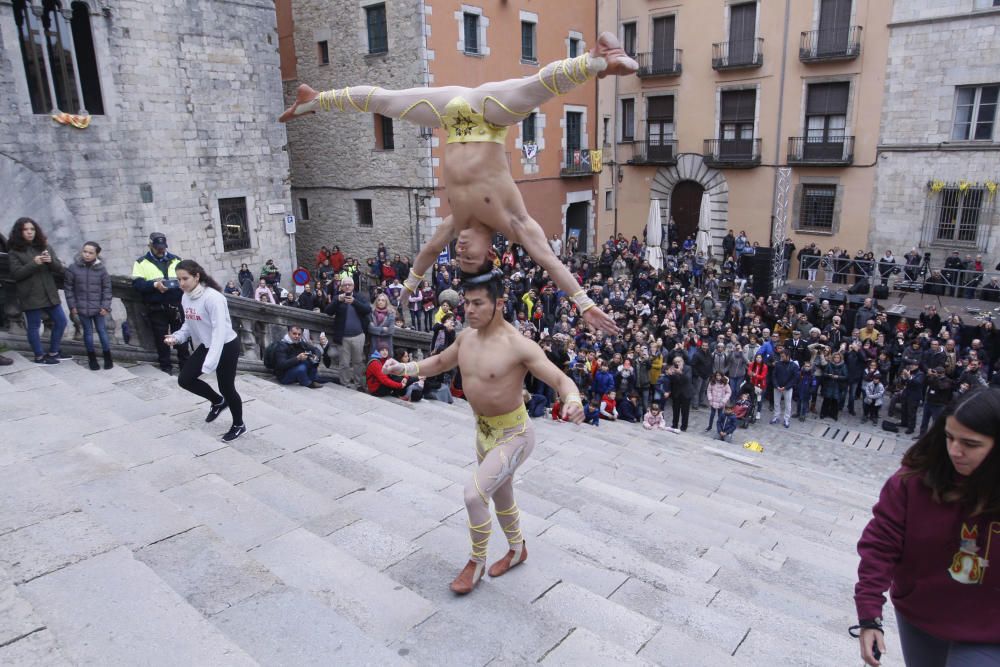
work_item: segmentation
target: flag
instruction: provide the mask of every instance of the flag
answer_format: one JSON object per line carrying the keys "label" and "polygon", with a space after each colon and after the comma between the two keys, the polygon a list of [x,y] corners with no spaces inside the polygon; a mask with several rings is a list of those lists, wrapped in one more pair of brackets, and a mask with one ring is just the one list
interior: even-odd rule
{"label": "flag", "polygon": [[602,150],[591,150],[590,153],[591,164],[591,168],[594,173],[598,173],[602,171]]}
{"label": "flag", "polygon": [[530,162],[535,160],[538,150],[537,144],[533,142],[523,144],[523,153],[526,160]]}

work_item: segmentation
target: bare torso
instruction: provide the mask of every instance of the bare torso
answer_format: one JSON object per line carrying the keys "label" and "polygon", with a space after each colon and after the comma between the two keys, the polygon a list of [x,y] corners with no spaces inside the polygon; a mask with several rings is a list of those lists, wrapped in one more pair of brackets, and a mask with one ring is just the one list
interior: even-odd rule
{"label": "bare torso", "polygon": [[[461,371],[463,391],[475,413],[482,416],[494,416],[509,413],[523,404],[522,389],[527,370],[522,352],[522,345],[534,343],[522,337],[510,324],[505,323],[501,326],[488,334],[469,328],[460,334],[458,353],[458,365]],[[497,317],[503,317],[498,311]]]}
{"label": "bare torso", "polygon": [[510,173],[504,146],[493,142],[447,144],[443,169],[448,199],[454,220],[454,230],[461,242],[462,234],[485,234],[491,239],[494,232],[500,233],[514,242],[518,242],[512,223],[513,216],[519,214],[527,215],[523,202]]}

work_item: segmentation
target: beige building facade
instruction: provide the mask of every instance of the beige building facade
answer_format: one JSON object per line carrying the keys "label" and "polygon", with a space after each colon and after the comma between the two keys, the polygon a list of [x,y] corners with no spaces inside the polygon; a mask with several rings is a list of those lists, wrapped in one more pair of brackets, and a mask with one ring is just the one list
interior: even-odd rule
{"label": "beige building facade", "polygon": [[[615,233],[642,236],[653,198],[660,201],[664,225],[671,218],[676,224],[678,240],[700,235],[718,257],[722,238],[728,229],[745,230],[751,240],[765,247],[783,230],[799,248],[814,242],[822,249],[846,246],[852,253],[865,245],[868,235],[884,82],[891,3],[880,0],[599,0],[599,29],[614,31],[640,63],[640,76],[600,82],[599,109],[602,142],[610,164],[600,176],[598,234],[602,240]],[[789,168],[787,185],[778,177],[781,168]]]}

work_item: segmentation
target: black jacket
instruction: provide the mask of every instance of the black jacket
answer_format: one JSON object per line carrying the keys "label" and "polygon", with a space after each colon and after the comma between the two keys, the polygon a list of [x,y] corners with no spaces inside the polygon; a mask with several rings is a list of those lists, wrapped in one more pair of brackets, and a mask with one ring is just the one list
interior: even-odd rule
{"label": "black jacket", "polygon": [[303,341],[295,343],[287,340],[287,336],[280,341],[275,349],[275,360],[274,371],[276,375],[280,375],[289,369],[300,363],[296,356],[303,352],[315,354],[318,360],[312,363],[318,363],[320,352],[317,348]]}
{"label": "black jacket", "polygon": [[338,345],[342,345],[347,316],[347,307],[353,307],[360,321],[363,332],[367,335],[371,309],[371,305],[355,291],[353,304],[348,304],[340,301],[335,298],[326,309],[326,314],[335,318],[330,338],[331,342]]}

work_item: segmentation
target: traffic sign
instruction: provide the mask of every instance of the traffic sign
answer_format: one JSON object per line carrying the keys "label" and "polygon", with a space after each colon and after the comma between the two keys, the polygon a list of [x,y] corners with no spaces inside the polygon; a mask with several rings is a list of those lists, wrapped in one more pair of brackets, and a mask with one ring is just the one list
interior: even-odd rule
{"label": "traffic sign", "polygon": [[296,234],[296,219],[294,215],[286,215],[284,219],[285,227],[286,234]]}
{"label": "traffic sign", "polygon": [[302,267],[299,267],[293,272],[292,277],[293,281],[296,285],[303,286],[311,282],[311,276],[308,270]]}

